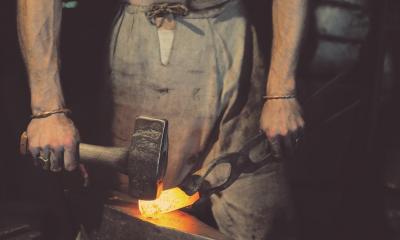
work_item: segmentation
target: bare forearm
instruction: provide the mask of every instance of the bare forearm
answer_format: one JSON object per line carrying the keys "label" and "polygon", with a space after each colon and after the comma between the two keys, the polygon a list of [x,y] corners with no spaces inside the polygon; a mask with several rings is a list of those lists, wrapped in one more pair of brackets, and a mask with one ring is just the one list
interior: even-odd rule
{"label": "bare forearm", "polygon": [[293,94],[295,91],[295,75],[298,59],[298,55],[301,41],[305,27],[308,0],[273,0],[273,34],[272,53],[270,70],[268,78],[268,82],[266,91],[267,95],[282,95]]}
{"label": "bare forearm", "polygon": [[31,98],[32,112],[35,113],[57,109],[64,106],[64,100],[60,83],[59,68],[59,57],[58,49],[62,10],[61,0],[18,0],[18,31],[21,50],[26,64],[31,92]]}

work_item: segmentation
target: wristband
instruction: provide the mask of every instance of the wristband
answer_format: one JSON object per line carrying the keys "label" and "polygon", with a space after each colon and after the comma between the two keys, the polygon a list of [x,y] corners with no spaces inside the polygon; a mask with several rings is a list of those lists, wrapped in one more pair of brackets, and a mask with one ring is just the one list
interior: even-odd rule
{"label": "wristband", "polygon": [[292,94],[293,95],[285,95],[269,96],[263,96],[263,99],[267,100],[265,101],[272,100],[278,100],[283,99],[283,100],[296,98],[296,95]]}
{"label": "wristband", "polygon": [[58,109],[50,111],[41,112],[36,114],[32,114],[31,116],[31,120],[32,119],[47,118],[48,117],[55,114],[59,114],[61,113],[66,114],[70,114],[73,112],[69,109],[65,108],[60,108],[62,109]]}

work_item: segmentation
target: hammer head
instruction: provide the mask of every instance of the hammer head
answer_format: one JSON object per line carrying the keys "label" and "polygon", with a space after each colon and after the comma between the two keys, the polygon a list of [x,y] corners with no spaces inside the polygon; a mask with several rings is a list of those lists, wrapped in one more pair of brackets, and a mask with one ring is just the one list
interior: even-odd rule
{"label": "hammer head", "polygon": [[127,165],[127,171],[129,178],[129,194],[133,197],[145,200],[153,200],[157,198],[163,189],[163,178],[164,178],[167,166],[168,152],[168,136],[167,134],[168,124],[167,120],[158,119],[140,116],[136,119],[134,133],[133,133],[131,146],[129,150],[129,155]]}

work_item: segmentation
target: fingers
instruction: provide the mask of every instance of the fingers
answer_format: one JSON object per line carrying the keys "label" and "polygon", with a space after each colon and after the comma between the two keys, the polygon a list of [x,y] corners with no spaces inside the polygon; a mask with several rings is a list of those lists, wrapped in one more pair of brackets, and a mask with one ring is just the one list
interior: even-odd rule
{"label": "fingers", "polygon": [[288,157],[289,157],[293,156],[294,152],[296,138],[295,135],[297,134],[290,134],[288,135],[283,137],[283,143],[284,149],[283,154]]}
{"label": "fingers", "polygon": [[53,172],[58,172],[62,170],[63,162],[63,147],[52,147],[48,145],[42,147],[33,146],[29,146],[29,151],[32,157],[34,166],[40,166],[45,170],[49,170]]}
{"label": "fingers", "polygon": [[39,166],[39,159],[38,159],[40,152],[40,148],[36,147],[31,147],[30,145],[29,150],[29,151],[32,157],[34,166],[37,166],[35,167]]}
{"label": "fingers", "polygon": [[60,172],[63,168],[68,171],[72,171],[76,169],[78,165],[77,162],[78,157],[77,156],[77,144],[73,143],[75,144],[66,145],[65,148],[61,146],[52,146],[48,145],[43,147],[29,146],[29,151],[32,156],[34,165],[36,166],[41,165],[44,170],[49,170],[53,172]]}
{"label": "fingers", "polygon": [[67,171],[74,171],[78,166],[77,162],[78,156],[78,145],[74,143],[73,144],[66,146],[64,152],[64,169]]}
{"label": "fingers", "polygon": [[290,131],[285,134],[275,134],[267,133],[267,138],[269,141],[272,155],[277,158],[290,157],[294,155],[296,148],[301,140],[302,140],[304,134],[304,130],[303,128],[299,128],[294,131]]}
{"label": "fingers", "polygon": [[43,169],[45,170],[49,170],[50,168],[50,147],[46,146],[45,147],[41,149],[40,153],[38,158],[39,158],[41,164]]}
{"label": "fingers", "polygon": [[64,153],[63,152],[63,148],[61,147],[57,147],[59,148],[53,148],[50,155],[50,170],[53,172],[58,172],[62,170],[63,162],[63,157]]}
{"label": "fingers", "polygon": [[281,140],[281,136],[277,135],[279,136],[269,137],[268,137],[270,144],[271,148],[271,152],[273,156],[277,158],[281,158],[282,156]]}
{"label": "fingers", "polygon": [[85,166],[83,164],[79,164],[79,169],[82,177],[84,181],[83,183],[83,187],[88,187],[89,185],[89,176]]}
{"label": "fingers", "polygon": [[279,158],[288,157],[292,156],[294,152],[294,143],[292,135],[288,135],[284,136],[279,135],[268,139],[269,140],[272,154],[275,158]]}

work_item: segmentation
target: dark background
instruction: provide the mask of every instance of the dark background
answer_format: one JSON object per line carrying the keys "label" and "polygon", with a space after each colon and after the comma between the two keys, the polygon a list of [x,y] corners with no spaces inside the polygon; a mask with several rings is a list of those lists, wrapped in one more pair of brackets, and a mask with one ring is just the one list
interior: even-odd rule
{"label": "dark background", "polygon": [[[388,149],[396,153],[398,132],[397,77],[398,35],[396,31],[398,21],[395,1],[370,1],[369,7],[361,10],[351,3],[365,3],[369,1],[340,1],[316,0],[312,2],[309,31],[303,48],[299,73],[299,95],[304,106],[307,129],[306,139],[300,147],[297,160],[291,163],[291,178],[301,239],[396,239],[395,227],[386,216],[385,199],[395,203],[398,193],[395,187],[389,191],[385,187],[384,170]],[[64,199],[60,186],[65,184],[64,178],[33,169],[27,160],[19,157],[17,153],[19,135],[26,127],[29,121],[29,91],[26,76],[17,41],[15,0],[3,0],[0,6],[0,215],[0,227],[13,221],[28,221],[51,236],[58,232],[67,239],[73,231],[76,216],[67,210],[71,203]],[[100,101],[108,36],[112,20],[118,4],[111,0],[81,0],[77,9],[64,9],[61,50],[63,86],[68,105],[74,112],[73,118],[79,129],[83,140],[93,143],[101,142],[94,134],[102,126],[96,118]],[[363,12],[370,19],[368,33],[362,40],[335,36],[319,32],[316,27],[318,19],[314,13],[321,5]],[[323,41],[335,44],[347,44],[361,48],[356,59],[345,68],[337,67],[329,68],[330,64],[316,57]],[[256,25],[265,55],[269,53],[271,38],[271,26],[266,24],[270,21],[271,5],[269,1],[248,3],[251,21]],[[392,58],[392,65],[384,69],[384,61],[389,54]],[[338,54],[333,47],[327,54]],[[390,75],[392,80],[382,81]]]}

